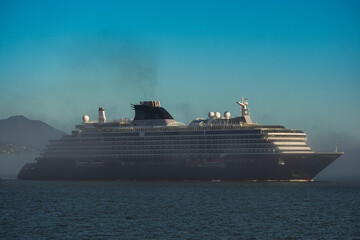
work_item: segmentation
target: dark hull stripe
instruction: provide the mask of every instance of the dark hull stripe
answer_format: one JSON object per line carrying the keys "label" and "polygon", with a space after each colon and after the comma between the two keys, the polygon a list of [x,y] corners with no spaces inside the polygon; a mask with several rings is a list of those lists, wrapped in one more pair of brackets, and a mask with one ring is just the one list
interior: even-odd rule
{"label": "dark hull stripe", "polygon": [[125,161],[116,159],[103,161],[100,159],[89,161],[78,161],[62,159],[55,161],[39,160],[37,165],[33,164],[25,165],[18,175],[19,179],[48,180],[153,180],[282,180],[305,179],[312,179],[322,170],[330,164],[342,154],[340,153],[315,153],[313,154],[257,154],[227,155],[220,159],[184,159],[180,158],[168,160],[159,159],[137,160],[129,159]]}

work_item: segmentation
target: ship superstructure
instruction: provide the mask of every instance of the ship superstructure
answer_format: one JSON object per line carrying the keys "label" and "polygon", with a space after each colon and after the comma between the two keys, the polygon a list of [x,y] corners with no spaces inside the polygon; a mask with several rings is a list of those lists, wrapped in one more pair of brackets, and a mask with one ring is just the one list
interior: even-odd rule
{"label": "ship superstructure", "polygon": [[104,108],[99,108],[99,121],[90,121],[86,114],[83,118],[83,123],[76,126],[76,130],[58,140],[51,140],[41,157],[37,158],[37,164],[27,164],[20,173],[18,178],[31,179],[157,179],[212,180],[274,180],[311,179],[319,172],[343,153],[316,153],[306,144],[306,134],[301,130],[286,129],[282,126],[272,125],[260,125],[253,122],[250,116],[247,99],[243,99],[238,103],[241,108],[241,115],[231,118],[230,113],[226,111],[223,116],[218,112],[210,112],[207,119],[195,119],[187,125],[178,122],[161,106],[159,101],[146,101],[131,105],[135,111],[135,119],[122,119],[110,122],[106,121]]}

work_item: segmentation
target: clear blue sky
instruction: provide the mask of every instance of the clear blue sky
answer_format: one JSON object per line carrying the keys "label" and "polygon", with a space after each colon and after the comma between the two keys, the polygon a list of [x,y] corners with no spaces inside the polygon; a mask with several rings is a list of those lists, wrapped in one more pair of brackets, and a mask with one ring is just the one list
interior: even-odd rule
{"label": "clear blue sky", "polygon": [[282,124],[287,127],[303,129],[308,133],[310,142],[325,150],[333,150],[335,143],[334,137],[349,148],[360,148],[360,1],[150,1],[27,1],[1,0],[0,7],[0,119],[20,114],[32,119],[40,119],[61,130],[70,132],[74,125],[80,122],[83,114],[88,114],[92,119],[96,118],[98,106],[103,106],[107,112],[108,119],[134,116],[129,104],[157,98],[178,121],[187,122],[196,117],[205,117],[209,111],[229,111],[234,115],[240,114],[236,103],[242,96],[249,98],[252,118],[260,123]]}

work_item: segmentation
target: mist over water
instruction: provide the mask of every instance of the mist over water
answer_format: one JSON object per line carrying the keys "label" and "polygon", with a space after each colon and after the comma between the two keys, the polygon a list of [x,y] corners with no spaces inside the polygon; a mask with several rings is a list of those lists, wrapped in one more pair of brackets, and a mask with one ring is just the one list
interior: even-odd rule
{"label": "mist over water", "polygon": [[36,162],[35,159],[36,156],[33,154],[0,154],[0,179],[3,178],[17,178],[17,176],[23,166],[27,163],[32,162]]}
{"label": "mist over water", "polygon": [[357,150],[351,149],[344,149],[344,155],[341,156],[330,165],[321,172],[315,177],[315,180],[322,181],[360,181],[360,150],[356,149]]}

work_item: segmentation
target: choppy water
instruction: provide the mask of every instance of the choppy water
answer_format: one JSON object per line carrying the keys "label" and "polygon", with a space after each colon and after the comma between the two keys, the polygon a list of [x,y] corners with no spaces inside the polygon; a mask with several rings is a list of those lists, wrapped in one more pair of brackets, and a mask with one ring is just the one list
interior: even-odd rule
{"label": "choppy water", "polygon": [[0,183],[0,239],[360,239],[360,183],[337,183],[317,182],[305,183],[283,182],[52,182],[9,180]]}

